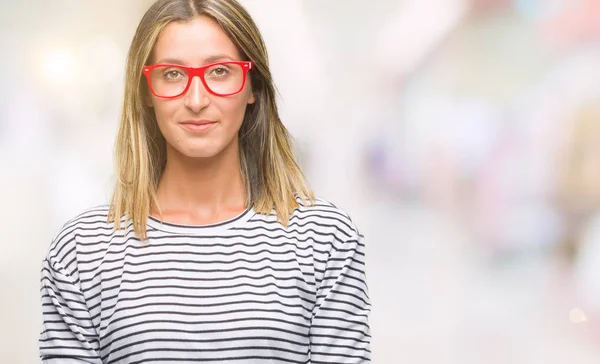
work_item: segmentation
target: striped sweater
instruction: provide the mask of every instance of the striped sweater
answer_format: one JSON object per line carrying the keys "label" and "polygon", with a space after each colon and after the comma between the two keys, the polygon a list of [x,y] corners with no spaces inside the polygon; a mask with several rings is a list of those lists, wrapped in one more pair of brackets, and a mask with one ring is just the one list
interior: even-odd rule
{"label": "striped sweater", "polygon": [[90,209],[65,224],[52,242],[41,271],[41,289],[43,324],[39,342],[42,363],[162,363],[185,362],[226,363],[370,363],[369,300],[365,274],[364,239],[347,214],[330,203],[319,199],[313,207],[302,205],[295,210],[287,228],[278,222],[274,213],[267,215],[259,214],[250,208],[235,218],[214,225],[192,226],[165,223],[151,217],[147,221],[148,241],[142,242],[135,237],[130,223],[116,233],[107,221],[108,205]]}

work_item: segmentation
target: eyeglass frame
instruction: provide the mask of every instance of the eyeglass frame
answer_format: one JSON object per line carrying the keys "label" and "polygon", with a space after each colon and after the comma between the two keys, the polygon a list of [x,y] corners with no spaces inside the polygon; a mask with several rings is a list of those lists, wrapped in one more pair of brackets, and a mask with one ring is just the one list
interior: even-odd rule
{"label": "eyeglass frame", "polygon": [[[153,95],[159,98],[168,99],[172,99],[177,98],[185,94],[189,90],[192,80],[195,76],[199,77],[205,88],[208,92],[216,96],[223,97],[231,96],[240,93],[243,89],[245,85],[248,71],[252,68],[253,61],[225,61],[223,62],[217,62],[199,67],[191,67],[174,64],[157,64],[144,66],[142,71],[147,80],[148,86]],[[214,92],[208,85],[205,79],[204,70],[221,64],[235,64],[241,66],[243,71],[243,79],[242,84],[239,90],[233,93],[225,94],[219,94]],[[160,67],[174,67],[182,69],[186,71],[188,75],[188,79],[187,84],[183,91],[179,94],[174,96],[162,96],[157,94],[152,86],[151,73],[153,70]]]}

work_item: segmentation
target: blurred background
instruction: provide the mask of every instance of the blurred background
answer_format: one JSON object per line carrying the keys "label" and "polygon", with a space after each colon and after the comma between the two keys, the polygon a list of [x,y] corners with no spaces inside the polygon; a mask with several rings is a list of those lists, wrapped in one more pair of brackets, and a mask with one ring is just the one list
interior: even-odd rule
{"label": "blurred background", "polygon": [[[600,0],[322,0],[242,0],[262,31],[270,53],[272,70],[279,89],[281,116],[295,138],[298,155],[317,194],[348,211],[367,238],[367,276],[372,304],[373,363],[474,364],[599,363],[600,353]],[[0,211],[0,363],[22,364],[38,363],[37,340],[40,327],[39,270],[51,240],[64,222],[88,207],[108,202],[113,179],[112,154],[121,103],[126,53],[136,26],[151,0],[105,0],[101,2],[74,0],[0,0],[0,151],[2,207]]]}

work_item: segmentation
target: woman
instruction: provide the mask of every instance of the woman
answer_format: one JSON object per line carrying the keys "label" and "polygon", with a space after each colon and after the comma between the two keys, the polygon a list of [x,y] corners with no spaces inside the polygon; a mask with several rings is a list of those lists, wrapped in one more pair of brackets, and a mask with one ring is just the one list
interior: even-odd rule
{"label": "woman", "polygon": [[40,339],[40,354],[45,363],[162,363],[198,361],[216,363],[362,363],[370,361],[369,300],[364,270],[364,240],[346,213],[325,201],[314,198],[292,153],[289,136],[278,115],[265,46],[255,24],[245,10],[234,0],[159,0],[144,15],[131,44],[127,64],[123,111],[116,146],[116,185],[110,206],[90,209],[67,223],[54,239],[42,269],[43,328]]}

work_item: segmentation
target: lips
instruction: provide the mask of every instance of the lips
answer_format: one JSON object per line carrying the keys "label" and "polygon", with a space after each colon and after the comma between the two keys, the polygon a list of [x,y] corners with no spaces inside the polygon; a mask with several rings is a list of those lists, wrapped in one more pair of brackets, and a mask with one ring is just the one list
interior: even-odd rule
{"label": "lips", "polygon": [[201,126],[217,123],[215,121],[207,120],[186,120],[188,121],[184,121],[180,124],[187,125]]}
{"label": "lips", "polygon": [[188,120],[180,123],[183,128],[190,132],[196,133],[205,132],[213,128],[217,123],[216,121],[208,120]]}

